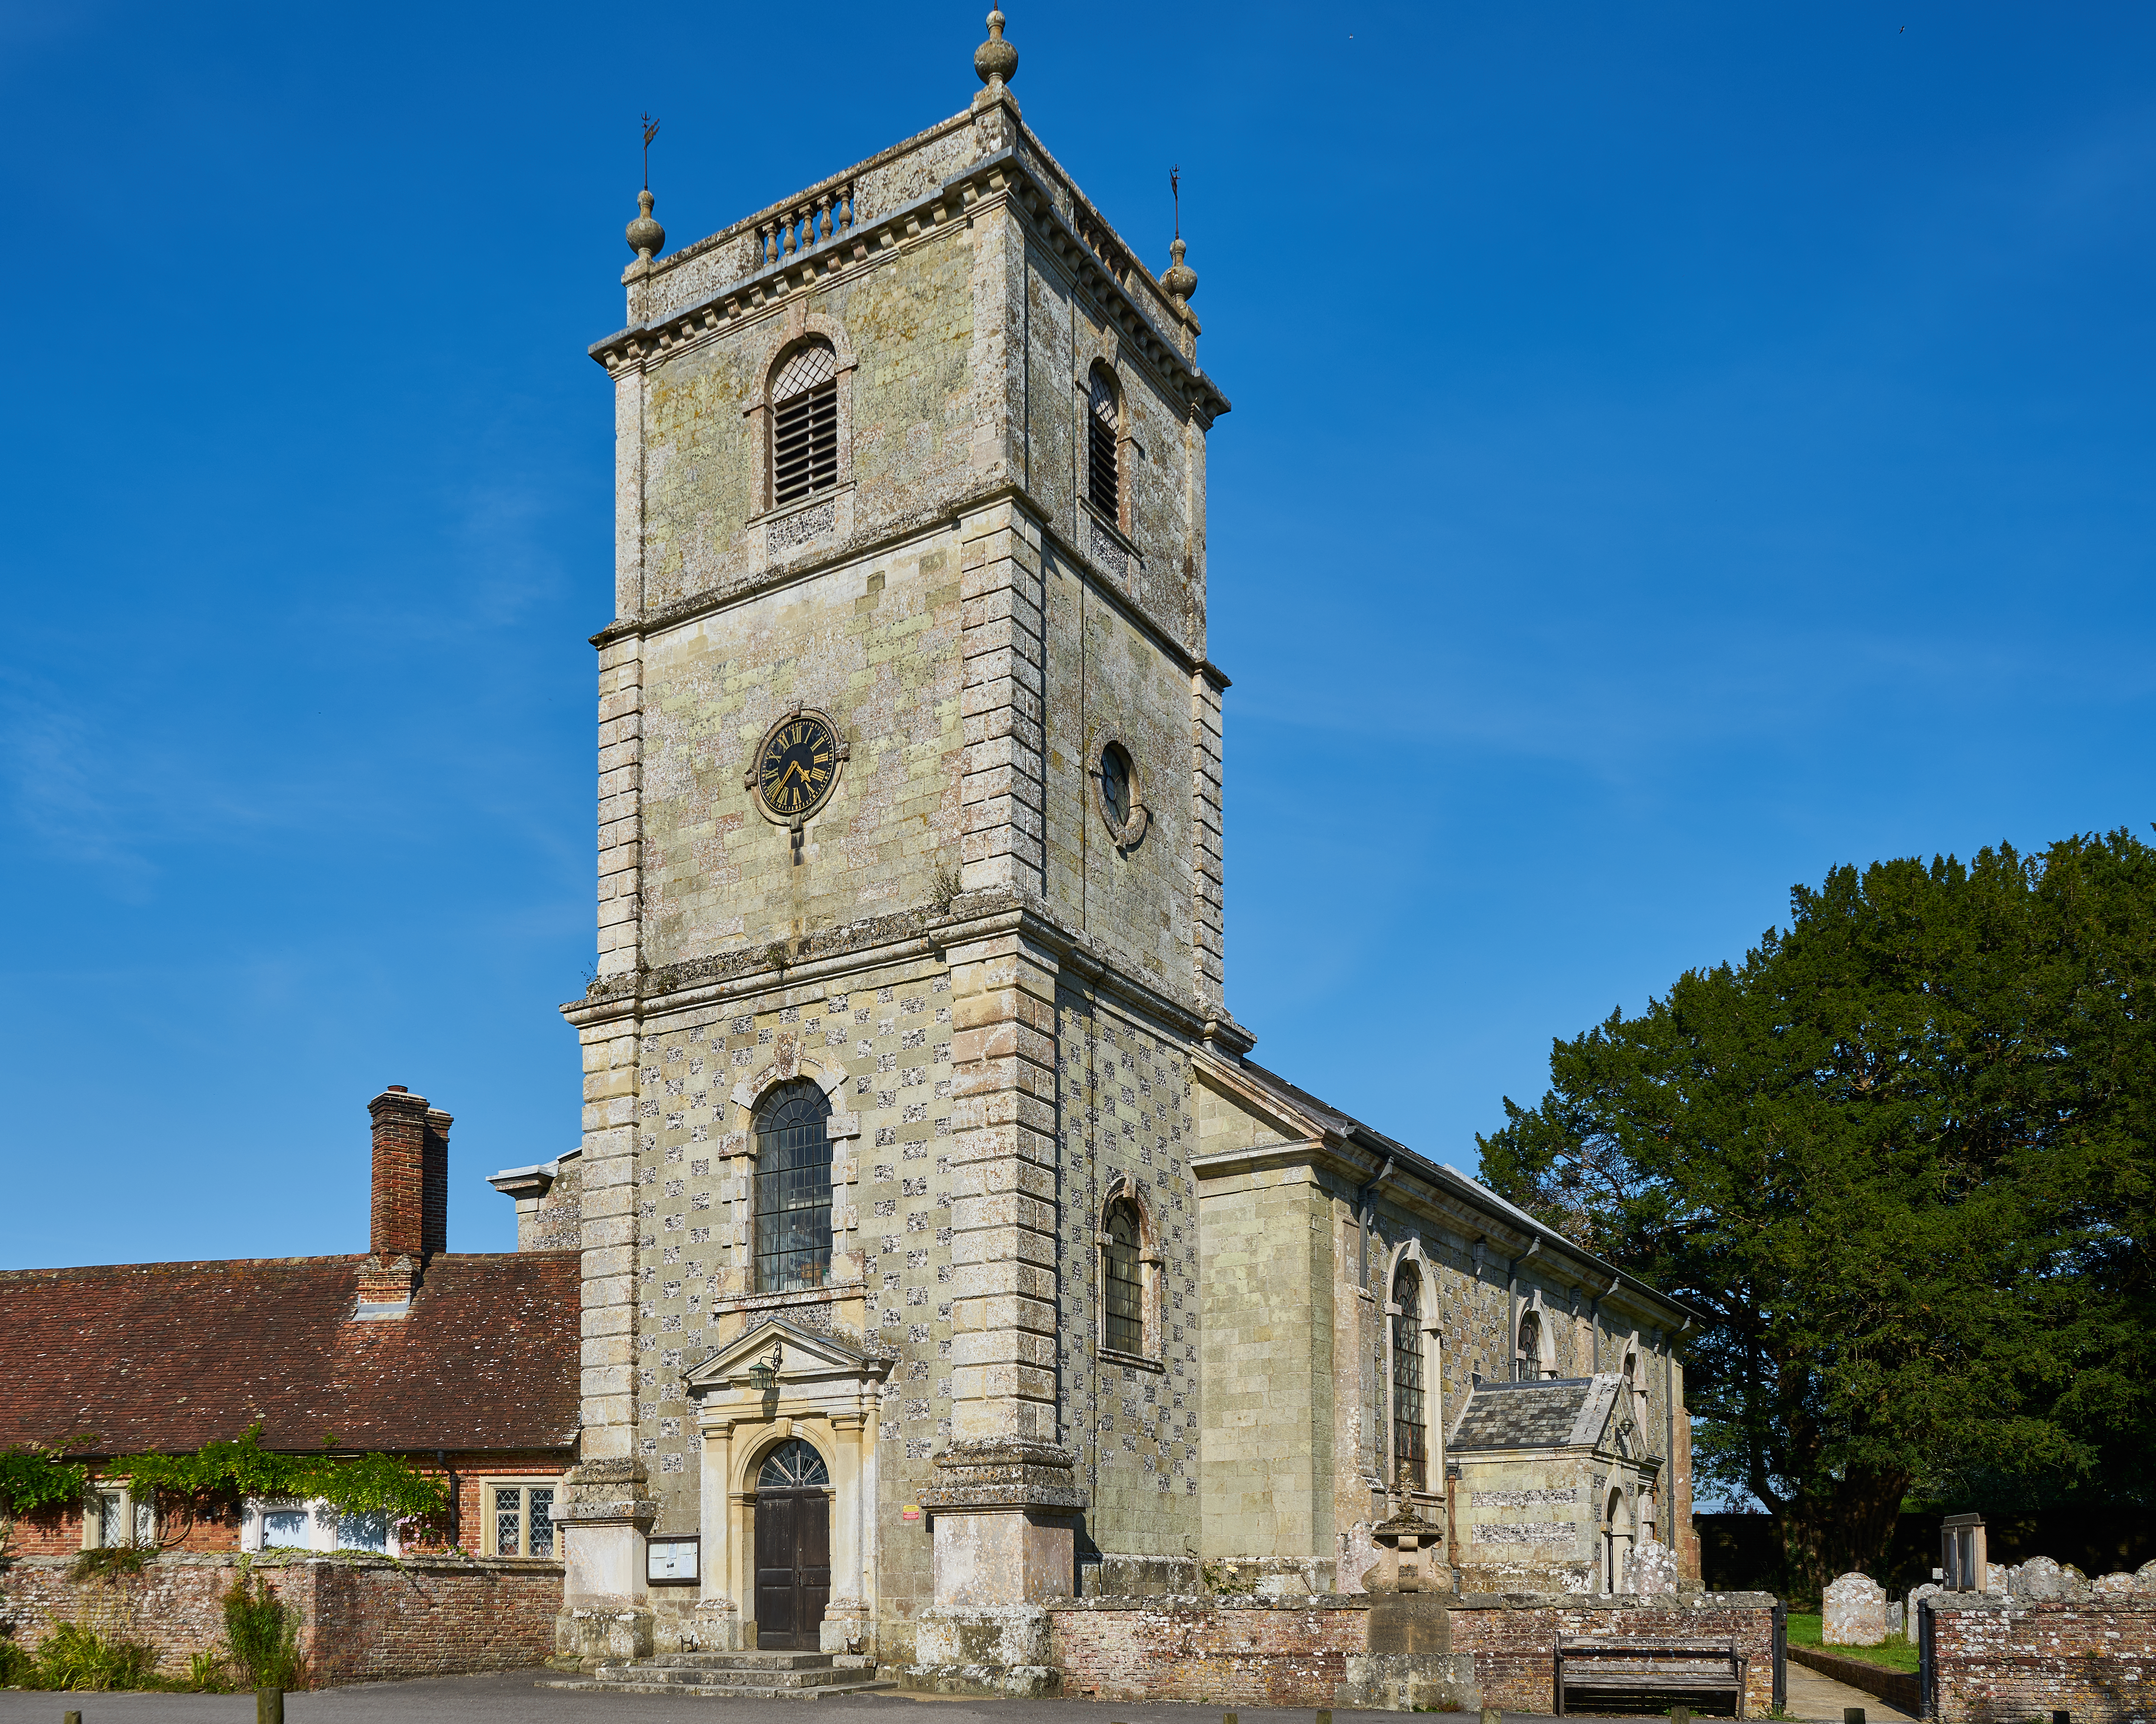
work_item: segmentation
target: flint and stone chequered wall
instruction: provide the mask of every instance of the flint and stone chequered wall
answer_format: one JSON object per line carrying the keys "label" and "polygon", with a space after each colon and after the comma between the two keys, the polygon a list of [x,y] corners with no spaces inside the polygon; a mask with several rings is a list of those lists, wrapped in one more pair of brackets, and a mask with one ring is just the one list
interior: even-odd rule
{"label": "flint and stone chequered wall", "polygon": [[2041,1601],[1935,1602],[1932,1614],[1934,1701],[1940,1724],[2016,1724],[2063,1710],[2078,1724],[2117,1724],[2156,1716],[2156,1599],[2144,1595]]}
{"label": "flint and stone chequered wall", "polygon": [[[560,1563],[531,1559],[482,1562],[437,1559],[272,1558],[249,1564],[282,1602],[302,1613],[299,1644],[318,1686],[529,1666],[552,1655],[563,1573]],[[82,1624],[109,1637],[147,1643],[158,1650],[162,1670],[182,1673],[192,1653],[222,1650],[224,1630],[221,1600],[240,1570],[240,1559],[228,1555],[167,1555],[151,1559],[139,1573],[111,1580],[71,1581],[66,1559],[28,1557],[13,1564],[0,1578],[0,1624],[18,1643],[33,1650],[59,1622]]]}

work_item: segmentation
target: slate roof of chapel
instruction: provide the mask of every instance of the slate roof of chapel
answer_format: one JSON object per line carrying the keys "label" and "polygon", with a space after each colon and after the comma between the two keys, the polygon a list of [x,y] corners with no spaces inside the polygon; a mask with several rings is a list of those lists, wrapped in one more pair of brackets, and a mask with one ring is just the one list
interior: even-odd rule
{"label": "slate roof of chapel", "polygon": [[572,1446],[578,1426],[581,1255],[574,1252],[441,1255],[430,1260],[405,1318],[355,1321],[360,1256],[124,1265],[0,1272],[0,1444],[66,1442],[74,1453],[179,1452],[239,1434],[259,1419],[265,1447],[315,1451],[330,1437],[337,1449],[387,1452],[560,1449]]}
{"label": "slate roof of chapel", "polygon": [[1621,1383],[1616,1376],[1605,1373],[1587,1378],[1546,1379],[1528,1382],[1481,1383],[1475,1387],[1447,1444],[1453,1452],[1596,1445],[1606,1428]]}

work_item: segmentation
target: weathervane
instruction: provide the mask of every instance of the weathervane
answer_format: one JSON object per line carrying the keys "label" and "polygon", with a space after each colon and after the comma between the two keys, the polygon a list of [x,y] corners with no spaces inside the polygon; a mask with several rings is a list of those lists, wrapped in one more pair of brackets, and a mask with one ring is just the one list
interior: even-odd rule
{"label": "weathervane", "polygon": [[1179,163],[1171,167],[1171,192],[1174,204],[1174,238],[1179,239],[1180,236],[1179,220]]}
{"label": "weathervane", "polygon": [[649,151],[650,144],[660,130],[660,123],[646,112],[642,115],[643,131],[642,136],[644,162],[644,189],[649,191]]}

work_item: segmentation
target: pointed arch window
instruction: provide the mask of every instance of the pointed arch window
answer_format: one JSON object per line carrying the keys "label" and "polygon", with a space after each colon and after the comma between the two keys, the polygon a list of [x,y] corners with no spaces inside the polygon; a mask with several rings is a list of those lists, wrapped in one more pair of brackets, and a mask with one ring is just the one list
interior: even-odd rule
{"label": "pointed arch window", "polygon": [[839,477],[839,417],[836,355],[829,344],[818,338],[797,348],[781,367],[771,386],[773,434],[772,472],[774,506],[836,486]]}
{"label": "pointed arch window", "polygon": [[1421,1276],[1411,1263],[1403,1263],[1394,1280],[1392,1302],[1399,1309],[1393,1319],[1392,1355],[1392,1412],[1395,1483],[1404,1473],[1408,1484],[1419,1490],[1428,1489],[1427,1418],[1421,1316]]}
{"label": "pointed arch window", "polygon": [[757,1290],[767,1293],[820,1287],[828,1278],[831,1252],[831,1150],[828,1131],[831,1107],[820,1085],[804,1080],[787,1084],[768,1095],[756,1114],[754,1197]]}
{"label": "pointed arch window", "polygon": [[1093,367],[1090,382],[1087,445],[1087,495],[1096,509],[1113,521],[1120,521],[1119,496],[1119,455],[1122,414],[1119,392],[1104,365]]}
{"label": "pointed arch window", "polygon": [[1109,1205],[1103,1224],[1104,1309],[1102,1343],[1107,1349],[1134,1355],[1145,1352],[1145,1303],[1140,1219],[1136,1204],[1128,1198],[1117,1198]]}

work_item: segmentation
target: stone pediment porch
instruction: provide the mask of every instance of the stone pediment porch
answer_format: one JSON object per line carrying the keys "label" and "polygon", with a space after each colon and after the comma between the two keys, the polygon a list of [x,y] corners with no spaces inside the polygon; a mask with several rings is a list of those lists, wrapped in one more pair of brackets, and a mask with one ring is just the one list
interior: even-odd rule
{"label": "stone pediment porch", "polygon": [[678,1626],[656,1625],[654,1641],[665,1650],[670,1638],[681,1650],[736,1651],[755,1643],[757,1483],[764,1463],[782,1446],[798,1440],[814,1450],[829,1474],[830,1597],[819,1633],[824,1652],[871,1655],[878,1591],[877,1447],[881,1388],[895,1362],[891,1356],[831,1333],[766,1316],[683,1374],[701,1440],[699,1490],[700,1584],[695,1598],[675,1608]]}

